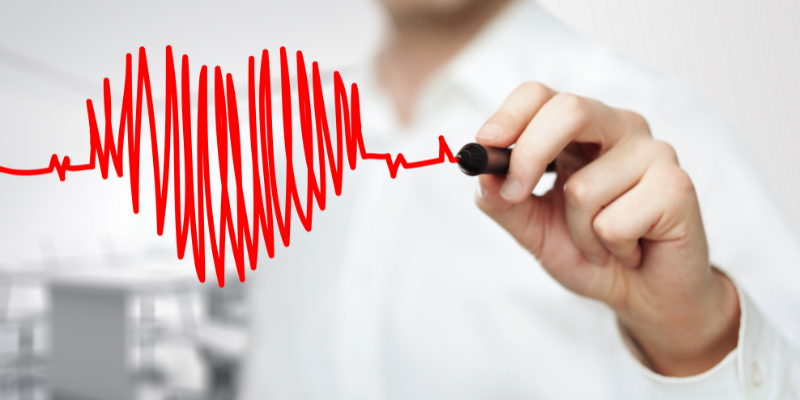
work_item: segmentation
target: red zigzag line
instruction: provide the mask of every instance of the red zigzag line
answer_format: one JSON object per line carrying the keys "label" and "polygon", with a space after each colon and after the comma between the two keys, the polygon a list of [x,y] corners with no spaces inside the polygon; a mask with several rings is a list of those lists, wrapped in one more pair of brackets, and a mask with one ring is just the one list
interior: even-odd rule
{"label": "red zigzag line", "polygon": [[[158,149],[151,87],[145,50],[140,46],[135,121],[133,115],[132,84],[132,55],[127,53],[124,95],[116,143],[112,127],[109,79],[104,80],[105,141],[102,143],[92,101],[86,101],[90,128],[90,163],[73,165],[67,155],[60,161],[54,153],[47,168],[15,169],[0,166],[0,173],[25,176],[56,173],[63,182],[67,172],[94,170],[98,159],[102,178],[107,179],[111,161],[118,177],[122,177],[123,141],[126,129],[133,213],[139,213],[139,169],[143,89],[146,97],[152,151],[158,235],[163,235],[169,186],[171,145],[178,149],[183,138],[184,154],[183,184],[185,196],[182,215],[181,195],[180,151],[173,154],[176,239],[178,259],[183,259],[190,234],[197,279],[205,283],[205,242],[204,215],[208,225],[213,260],[219,285],[224,287],[225,239],[227,231],[240,281],[244,281],[245,248],[251,269],[256,269],[259,239],[262,230],[269,258],[274,257],[274,220],[285,247],[290,245],[292,203],[306,232],[311,230],[314,199],[322,211],[326,206],[326,153],[336,196],[342,191],[344,142],[350,169],[355,169],[358,153],[363,160],[384,160],[394,180],[400,167],[409,169],[457,161],[443,137],[439,135],[439,153],[437,158],[408,162],[401,153],[393,160],[389,153],[367,153],[362,139],[358,87],[354,82],[351,87],[351,102],[348,106],[346,88],[338,72],[334,72],[334,83],[337,139],[335,153],[331,141],[317,63],[313,62],[313,106],[320,177],[315,174],[313,166],[314,139],[308,78],[302,53],[297,51],[298,101],[303,149],[308,172],[306,206],[304,211],[297,189],[292,157],[292,133],[291,94],[286,49],[280,49],[283,126],[286,160],[286,192],[283,211],[277,186],[274,157],[269,54],[263,49],[257,95],[255,88],[255,57],[249,57],[248,82],[248,111],[253,179],[253,213],[251,221],[245,207],[242,174],[239,118],[232,76],[227,74],[224,82],[219,66],[214,70],[214,108],[221,191],[218,232],[212,207],[208,144],[207,67],[201,67],[198,96],[196,180],[193,157],[188,56],[182,56],[181,70],[180,103],[171,46],[166,47],[166,96],[163,165]],[[236,215],[234,220],[228,188],[230,155],[232,162],[235,185]],[[182,117],[183,131],[178,128]]]}

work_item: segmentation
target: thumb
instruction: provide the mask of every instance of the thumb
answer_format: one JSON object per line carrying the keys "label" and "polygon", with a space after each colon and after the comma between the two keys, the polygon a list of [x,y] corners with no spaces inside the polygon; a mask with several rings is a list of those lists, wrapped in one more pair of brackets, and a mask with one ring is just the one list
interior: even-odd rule
{"label": "thumb", "polygon": [[500,189],[506,177],[495,175],[480,175],[475,200],[478,207],[512,235],[520,244],[538,258],[543,248],[545,235],[550,222],[548,217],[552,215],[552,203],[549,198],[552,192],[540,197],[531,195],[523,201],[515,204],[506,201],[500,194]]}

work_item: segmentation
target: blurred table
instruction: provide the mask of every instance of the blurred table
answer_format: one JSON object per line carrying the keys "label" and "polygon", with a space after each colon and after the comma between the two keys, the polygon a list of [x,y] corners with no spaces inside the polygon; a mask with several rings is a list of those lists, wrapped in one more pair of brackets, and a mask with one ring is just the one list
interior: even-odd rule
{"label": "blurred table", "polygon": [[52,365],[51,386],[54,400],[71,399],[103,400],[108,399],[128,400],[133,398],[133,388],[128,359],[129,327],[129,302],[132,295],[171,293],[200,288],[195,271],[185,263],[179,265],[150,263],[143,266],[76,270],[54,273],[48,280],[51,303]]}

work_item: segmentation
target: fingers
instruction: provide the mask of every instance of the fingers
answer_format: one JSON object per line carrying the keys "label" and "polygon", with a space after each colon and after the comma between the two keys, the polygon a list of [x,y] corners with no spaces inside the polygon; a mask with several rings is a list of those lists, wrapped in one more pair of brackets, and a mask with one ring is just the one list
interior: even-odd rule
{"label": "fingers", "polygon": [[646,171],[653,165],[659,163],[677,166],[677,158],[672,147],[665,143],[642,137],[635,137],[611,149],[600,157],[574,173],[567,180],[564,186],[566,221],[573,242],[588,259],[599,264],[603,264],[609,255],[607,248],[599,239],[593,227],[593,221],[601,210],[640,182]]}
{"label": "fingers", "polygon": [[663,241],[683,240],[694,234],[702,233],[702,223],[699,214],[699,207],[693,186],[687,174],[677,166],[659,163],[652,166],[647,170],[640,183],[601,211],[593,221],[593,230],[609,251],[626,266],[633,267],[640,265],[642,253],[640,239]]}
{"label": "fingers", "polygon": [[[643,207],[631,210],[628,217],[617,202],[638,202],[647,197],[639,193],[651,189],[648,195],[658,197],[661,206],[666,207],[669,196],[658,194],[664,187],[642,185],[645,176],[658,176],[647,172],[656,165],[668,166],[680,171],[674,151],[669,145],[652,140],[647,122],[636,113],[609,107],[597,101],[565,93],[557,93],[538,83],[528,83],[516,89],[477,134],[478,143],[495,147],[507,147],[513,144],[508,174],[505,178],[492,176],[479,177],[484,188],[477,199],[478,205],[522,242],[538,242],[523,239],[530,236],[531,220],[543,220],[529,215],[540,214],[545,202],[531,194],[545,170],[547,164],[558,157],[562,182],[566,181],[561,198],[566,226],[573,243],[587,259],[601,264],[612,254],[628,265],[638,265],[641,255],[637,237],[630,236],[645,228],[630,221],[638,218],[640,223],[651,221],[638,214],[655,212],[653,208]],[[626,221],[619,225],[613,218],[622,218]]]}
{"label": "fingers", "polygon": [[478,188],[475,198],[476,203],[481,210],[493,219],[508,232],[521,244],[534,255],[539,256],[544,237],[545,223],[545,217],[550,211],[550,207],[543,207],[544,203],[540,198],[531,195],[527,200],[517,204],[513,204],[506,201],[498,194],[504,180],[503,176],[491,175],[480,175]]}
{"label": "fingers", "polygon": [[[569,94],[562,93],[555,96],[539,110],[529,125],[518,139],[512,152],[506,184],[500,191],[506,200],[515,203],[521,201],[528,196],[544,172],[547,164],[551,161],[571,142],[594,143],[601,153],[615,146],[629,136],[637,134],[649,135],[649,130],[641,117],[634,113],[609,107],[595,100],[583,98]],[[635,119],[641,119],[641,123]]]}
{"label": "fingers", "polygon": [[476,133],[476,139],[479,144],[487,146],[505,148],[513,144],[543,105],[557,93],[540,83],[530,82],[518,87],[504,102],[495,114],[487,120],[486,124]]}

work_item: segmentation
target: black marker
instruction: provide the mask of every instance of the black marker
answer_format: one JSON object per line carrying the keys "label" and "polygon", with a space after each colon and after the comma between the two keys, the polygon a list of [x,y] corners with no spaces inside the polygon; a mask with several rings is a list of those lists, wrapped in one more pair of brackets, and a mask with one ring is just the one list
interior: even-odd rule
{"label": "black marker", "polygon": [[[466,174],[472,176],[482,174],[490,174],[503,175],[507,174],[512,148],[503,148],[485,147],[476,143],[469,143],[461,148],[457,155],[459,168]],[[555,172],[555,160],[547,165],[545,172]]]}

